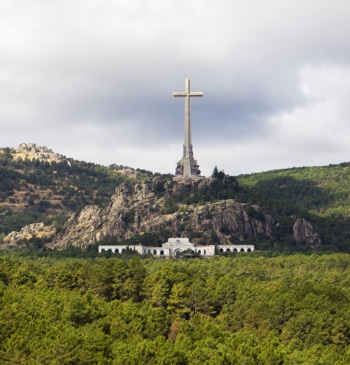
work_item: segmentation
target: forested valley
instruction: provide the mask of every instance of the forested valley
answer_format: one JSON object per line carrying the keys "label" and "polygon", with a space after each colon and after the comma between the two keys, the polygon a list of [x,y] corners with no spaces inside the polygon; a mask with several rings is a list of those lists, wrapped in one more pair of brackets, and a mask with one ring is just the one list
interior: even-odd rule
{"label": "forested valley", "polygon": [[350,255],[335,253],[285,255],[270,251],[247,254],[241,253],[231,257],[218,256],[212,259],[161,260],[133,255],[111,256],[92,255],[81,258],[33,255],[28,251],[2,251],[0,258],[0,364],[7,364],[195,364],[313,364],[350,364]]}

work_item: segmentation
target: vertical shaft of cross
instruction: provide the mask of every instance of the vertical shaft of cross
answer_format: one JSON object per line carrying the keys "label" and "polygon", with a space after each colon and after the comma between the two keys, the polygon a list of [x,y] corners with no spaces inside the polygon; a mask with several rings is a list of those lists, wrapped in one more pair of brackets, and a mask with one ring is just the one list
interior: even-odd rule
{"label": "vertical shaft of cross", "polygon": [[[179,162],[179,166],[176,171],[181,175],[186,176],[198,175],[199,173],[198,167],[195,160],[193,159],[192,144],[192,136],[191,113],[191,104],[190,97],[199,97],[203,96],[203,92],[191,92],[189,79],[185,79],[185,92],[174,92],[173,95],[175,97],[184,97],[185,99],[184,127],[184,144],[183,159]],[[181,173],[179,172],[181,167]]]}
{"label": "vertical shaft of cross", "polygon": [[190,149],[192,144],[191,131],[191,115],[190,94],[190,80],[186,78],[185,83],[185,91],[186,95],[185,100],[185,105],[184,126],[184,150],[185,154],[184,157],[190,158]]}

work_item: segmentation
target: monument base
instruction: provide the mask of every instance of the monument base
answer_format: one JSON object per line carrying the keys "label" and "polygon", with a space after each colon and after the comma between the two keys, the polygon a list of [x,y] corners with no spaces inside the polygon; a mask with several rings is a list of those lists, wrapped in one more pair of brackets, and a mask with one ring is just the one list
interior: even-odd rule
{"label": "monument base", "polygon": [[192,158],[188,158],[184,157],[177,164],[177,165],[175,173],[176,176],[187,177],[195,177],[200,175],[199,164],[198,166],[197,161]]}
{"label": "monument base", "polygon": [[175,173],[176,176],[188,177],[199,176],[201,172],[199,169],[199,166],[196,160],[194,159],[193,154],[193,149],[192,145],[190,145],[189,150],[188,152],[186,148],[184,145],[183,157],[177,164],[176,170]]}

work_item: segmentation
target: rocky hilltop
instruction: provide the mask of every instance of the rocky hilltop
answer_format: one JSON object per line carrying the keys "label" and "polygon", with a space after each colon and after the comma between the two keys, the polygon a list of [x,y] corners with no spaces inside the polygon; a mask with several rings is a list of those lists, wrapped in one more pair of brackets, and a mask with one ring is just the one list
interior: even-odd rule
{"label": "rocky hilltop", "polygon": [[[45,147],[24,143],[16,148],[0,148],[0,241],[1,247],[36,246],[62,249],[73,245],[85,249],[88,245],[98,243],[138,243],[156,245],[166,241],[170,237],[187,237],[194,243],[205,244],[246,243],[255,244],[258,249],[316,249],[324,245],[325,232],[318,231],[326,226],[321,218],[316,218],[295,206],[286,207],[285,202],[269,200],[252,188],[243,186],[238,179],[222,174],[208,178],[181,179],[168,176],[155,176],[151,172],[114,165],[107,167],[66,158]],[[347,237],[346,228],[337,226],[338,237]]]}
{"label": "rocky hilltop", "polygon": [[54,152],[50,149],[45,146],[39,146],[34,143],[22,143],[17,147],[12,149],[0,149],[0,153],[5,153],[9,150],[12,155],[14,159],[21,159],[25,160],[26,159],[31,160],[36,159],[43,162],[60,162],[65,159],[65,156],[59,154]]}
{"label": "rocky hilltop", "polygon": [[31,246],[34,240],[41,239],[48,240],[52,239],[56,232],[56,228],[52,226],[47,226],[42,223],[33,223],[22,228],[20,232],[13,231],[5,238],[4,242],[0,247],[1,248],[14,248],[20,246]]}
{"label": "rocky hilltop", "polygon": [[[270,239],[274,231],[280,224],[272,215],[261,212],[258,206],[249,206],[250,211],[255,210],[255,216],[247,211],[248,206],[233,199],[228,199],[200,204],[179,204],[172,213],[166,210],[166,203],[181,190],[193,188],[193,181],[181,182],[165,182],[160,178],[156,178],[151,181],[133,185],[126,182],[117,187],[108,206],[104,209],[95,205],[86,206],[81,212],[72,214],[62,229],[53,239],[50,246],[57,248],[65,248],[73,244],[84,249],[90,244],[112,237],[117,241],[122,241],[154,232],[166,231],[172,236],[191,236],[194,242],[199,241],[203,244],[216,243],[230,243],[234,237],[236,243],[248,242],[257,237]],[[315,233],[311,224],[302,218],[295,218],[293,228],[293,238],[300,243],[305,242],[312,248],[320,247],[321,241],[319,235]],[[204,179],[198,183],[198,189],[206,185],[210,187],[214,179]],[[161,195],[156,192],[160,185],[165,188]]]}

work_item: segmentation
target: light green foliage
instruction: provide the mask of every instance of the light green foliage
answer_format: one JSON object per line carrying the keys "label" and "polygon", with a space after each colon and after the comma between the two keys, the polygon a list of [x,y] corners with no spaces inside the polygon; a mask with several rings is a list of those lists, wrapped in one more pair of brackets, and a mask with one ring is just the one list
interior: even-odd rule
{"label": "light green foliage", "polygon": [[269,171],[267,172],[248,175],[241,175],[237,179],[241,186],[246,187],[253,188],[263,193],[270,198],[281,200],[286,202],[306,209],[321,216],[327,216],[348,217],[350,212],[350,196],[348,187],[350,182],[350,163],[343,163],[338,165],[333,165],[322,167],[308,167]]}
{"label": "light green foliage", "polygon": [[209,260],[192,259],[179,261],[142,259],[133,257],[102,259],[54,259],[46,258],[32,259],[11,255],[1,255],[0,262],[0,363],[39,364],[199,364],[327,364],[344,365],[350,362],[350,314],[349,310],[350,290],[350,256],[346,254],[299,255],[268,257],[256,252],[251,255],[238,255],[233,258],[219,257]]}

